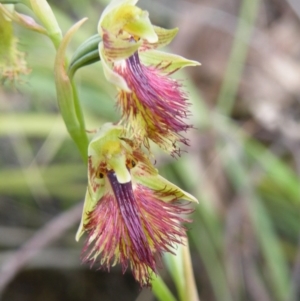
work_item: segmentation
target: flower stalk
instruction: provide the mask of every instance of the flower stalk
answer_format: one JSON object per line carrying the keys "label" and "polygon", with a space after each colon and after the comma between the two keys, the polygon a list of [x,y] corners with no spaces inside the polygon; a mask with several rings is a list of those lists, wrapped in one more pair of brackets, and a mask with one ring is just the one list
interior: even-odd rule
{"label": "flower stalk", "polygon": [[[198,62],[186,59],[180,56],[159,51],[158,48],[168,45],[177,34],[178,29],[165,29],[152,25],[148,13],[136,6],[137,0],[112,0],[103,12],[98,23],[98,34],[91,37],[78,47],[69,64],[66,55],[66,50],[72,37],[87,19],[80,20],[68,30],[64,37],[52,9],[46,0],[11,0],[10,3],[25,3],[30,7],[43,26],[39,25],[32,18],[15,12],[13,7],[0,5],[0,32],[2,44],[0,48],[0,72],[5,75],[5,62],[9,61],[13,66],[13,76],[28,72],[22,54],[15,49],[16,43],[12,34],[12,20],[29,29],[49,36],[57,50],[54,69],[55,81],[59,108],[68,131],[80,151],[82,158],[88,165],[88,182],[81,221],[76,236],[77,241],[85,233],[87,237],[82,256],[83,261],[108,270],[116,264],[121,264],[123,273],[130,268],[134,277],[141,287],[154,285],[154,289],[160,297],[171,301],[175,299],[157,275],[160,261],[165,253],[177,255],[174,267],[184,275],[185,282],[175,281],[182,300],[198,301],[192,269],[186,234],[185,224],[192,221],[186,217],[193,211],[187,204],[192,202],[197,203],[197,199],[161,176],[150,160],[152,142],[171,155],[180,155],[180,144],[188,145],[188,141],[184,134],[193,126],[188,123],[189,109],[188,95],[185,91],[181,82],[170,76],[184,67],[200,65]],[[77,69],[100,60],[107,81],[115,85],[117,92],[117,105],[121,113],[120,120],[115,124],[109,123],[102,126],[96,133],[93,139],[89,142],[86,133],[84,119],[74,79]],[[0,3],[8,3],[8,0],[0,0]],[[8,56],[4,57],[8,49]]]}
{"label": "flower stalk", "polygon": [[[192,211],[177,202],[181,199],[191,202],[198,202],[195,198],[160,176],[142,149],[144,147],[150,151],[150,140],[172,155],[180,154],[178,143],[188,144],[187,139],[181,134],[192,127],[184,121],[189,116],[187,96],[179,82],[169,76],[183,67],[200,65],[198,63],[173,54],[171,55],[156,50],[156,48],[168,45],[177,33],[177,29],[167,30],[152,25],[146,12],[135,6],[136,0],[113,0],[101,14],[98,26],[99,37],[93,36],[83,43],[74,54],[69,67],[68,73],[72,79],[77,69],[100,59],[106,79],[116,86],[118,93],[118,103],[122,116],[117,124],[105,124],[97,133],[90,143],[88,149],[88,184],[81,222],[76,237],[77,241],[86,231],[87,237],[83,253],[83,260],[93,265],[98,263],[100,267],[109,270],[111,266],[120,263],[124,272],[130,267],[135,279],[143,286],[151,286],[152,279],[157,272],[157,263],[165,252],[175,254],[175,245],[187,243],[185,230],[183,223],[190,222],[184,215]],[[182,252],[177,265],[184,272],[188,282],[178,285],[181,297],[188,296],[183,291],[189,288],[188,300],[198,300],[190,259],[187,245]]]}

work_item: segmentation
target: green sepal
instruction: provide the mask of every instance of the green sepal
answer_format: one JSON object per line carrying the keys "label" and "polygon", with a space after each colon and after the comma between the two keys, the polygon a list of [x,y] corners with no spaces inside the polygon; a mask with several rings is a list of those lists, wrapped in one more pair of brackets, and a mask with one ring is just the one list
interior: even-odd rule
{"label": "green sepal", "polygon": [[84,225],[88,219],[88,213],[91,212],[94,207],[98,201],[99,200],[100,200],[103,195],[104,191],[104,188],[102,188],[98,189],[98,192],[96,200],[94,195],[92,198],[91,188],[90,190],[88,186],[86,193],[83,208],[81,220],[80,224],[75,237],[76,241],[78,241],[85,231],[84,229]]}
{"label": "green sepal", "polygon": [[177,34],[178,32],[178,28],[168,29],[156,26],[153,26],[153,29],[157,37],[158,37],[157,41],[156,41],[152,43],[146,40],[143,41],[142,49],[140,50],[147,49],[154,49],[163,47],[168,45],[174,38]]}
{"label": "green sepal", "polygon": [[103,70],[105,77],[108,81],[116,86],[122,90],[123,90],[126,92],[131,92],[131,91],[126,82],[124,78],[116,72],[113,71],[108,62],[106,62],[105,57],[104,51],[103,42],[100,42],[99,45],[99,53],[102,63]]}
{"label": "green sepal", "polygon": [[187,59],[181,56],[164,52],[156,50],[147,50],[149,51],[144,51],[139,53],[140,58],[143,63],[144,64],[148,66],[156,66],[161,72],[169,74],[174,72],[182,68],[189,66],[196,66],[201,65],[199,62],[192,60]]}
{"label": "green sepal", "polygon": [[95,34],[83,42],[77,49],[72,56],[68,71],[68,76],[73,77],[76,71],[80,68],[96,62],[100,60],[99,52],[98,47],[99,43],[103,40],[99,34]]}
{"label": "green sepal", "polygon": [[158,37],[149,18],[148,12],[140,10],[139,8],[135,8],[138,9],[136,16],[133,20],[124,25],[124,30],[132,35],[146,40],[150,43],[155,43],[158,41]]}
{"label": "green sepal", "polygon": [[177,198],[186,200],[192,202],[198,203],[198,201],[195,197],[188,193],[169,181],[158,174],[158,172],[157,171],[155,175],[150,174],[142,177],[133,171],[132,170],[132,175],[136,180],[136,182],[141,184],[155,191],[161,192],[166,191],[172,191],[173,193],[172,195],[168,195],[168,197],[164,197],[162,192],[162,196],[160,196],[160,199],[166,202],[168,202],[172,200],[173,196],[176,196]]}

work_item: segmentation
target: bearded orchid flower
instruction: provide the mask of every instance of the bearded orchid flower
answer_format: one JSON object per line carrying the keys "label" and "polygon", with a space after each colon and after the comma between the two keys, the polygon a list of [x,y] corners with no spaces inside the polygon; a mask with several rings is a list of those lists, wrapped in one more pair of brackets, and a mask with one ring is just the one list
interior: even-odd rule
{"label": "bearded orchid flower", "polygon": [[9,80],[7,81],[13,82],[18,79],[20,75],[26,75],[30,73],[30,69],[27,67],[27,63],[25,59],[25,54],[17,49],[18,43],[17,39],[13,33],[13,29],[12,20],[6,12],[13,14],[14,10],[14,6],[9,4],[6,5],[0,4],[0,61],[0,79],[3,81]]}
{"label": "bearded orchid flower", "polygon": [[165,150],[173,154],[179,151],[177,142],[187,144],[187,139],[181,134],[192,127],[185,122],[188,112],[187,94],[182,90],[181,82],[171,78],[170,74],[184,67],[200,65],[195,61],[189,60],[177,55],[162,52],[155,49],[170,43],[177,33],[177,28],[169,30],[152,25],[147,12],[135,6],[138,0],[113,0],[102,13],[98,26],[98,31],[103,40],[99,45],[99,53],[106,78],[118,87],[118,104],[122,112],[122,122],[135,133],[136,138],[140,138],[149,150],[149,139]]}
{"label": "bearded orchid flower", "polygon": [[100,266],[108,270],[117,263],[121,263],[123,272],[130,266],[134,277],[142,286],[151,286],[151,272],[157,273],[156,264],[160,259],[163,252],[171,252],[174,246],[181,243],[186,236],[186,229],[180,224],[189,221],[180,215],[190,213],[191,209],[185,208],[177,202],[180,198],[192,202],[198,202],[195,198],[160,176],[150,161],[142,151],[139,145],[127,137],[127,133],[124,127],[106,123],[99,131],[89,145],[88,152],[89,159],[88,164],[88,184],[82,218],[76,237],[77,241],[85,231],[89,234],[83,251],[83,260],[92,264],[99,262]]}

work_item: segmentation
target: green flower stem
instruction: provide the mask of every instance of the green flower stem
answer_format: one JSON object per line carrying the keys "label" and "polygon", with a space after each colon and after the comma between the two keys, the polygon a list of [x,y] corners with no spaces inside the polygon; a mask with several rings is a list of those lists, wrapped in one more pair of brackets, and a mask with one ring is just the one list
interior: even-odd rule
{"label": "green flower stem", "polygon": [[[68,77],[64,79],[57,74],[55,79],[56,83],[57,97],[61,113],[69,134],[76,144],[79,150],[84,161],[87,163],[87,157],[88,139],[86,133],[82,129],[77,117],[77,113],[74,105],[74,101],[72,85]],[[78,112],[78,106],[77,109]]]}
{"label": "green flower stem", "polygon": [[[86,134],[84,117],[83,112],[81,107],[80,102],[78,95],[77,89],[75,85],[73,80],[71,80],[71,82],[73,93],[73,101],[76,114],[79,124],[80,129],[81,137],[85,137],[87,140],[87,136]],[[88,145],[88,139],[87,141],[87,147]]]}
{"label": "green flower stem", "polygon": [[152,285],[152,289],[154,294],[157,298],[158,300],[163,301],[177,301],[177,300],[173,295],[160,276],[154,276],[153,274]]}
{"label": "green flower stem", "polygon": [[[176,248],[176,254],[166,253],[164,255],[164,261],[169,272],[174,282],[179,296],[179,300],[183,301],[185,298],[185,280],[183,276],[184,275],[183,266],[182,253],[182,249],[180,245],[179,244]],[[186,301],[191,301],[189,300],[186,299]]]}
{"label": "green flower stem", "polygon": [[191,256],[188,241],[188,239],[186,239],[185,243],[182,247],[182,262],[184,271],[184,275],[183,275],[186,282],[185,291],[185,299],[183,300],[190,301],[200,301],[200,298],[199,298],[195,280],[194,275],[192,264]]}
{"label": "green flower stem", "polygon": [[[65,57],[65,51],[71,37],[85,20],[78,23],[73,26],[66,35],[63,40],[61,30],[54,14],[50,6],[46,0],[30,0],[30,5],[34,13],[41,21],[45,27],[48,35],[52,41],[57,51],[55,66],[55,78],[58,101],[61,113],[68,131],[78,147],[84,161],[87,162],[87,155],[88,139],[85,130],[85,126],[84,119],[76,87],[73,81],[71,81],[66,72],[65,67],[67,64]],[[16,0],[9,0],[12,1],[21,2]]]}
{"label": "green flower stem", "polygon": [[30,0],[31,7],[36,16],[40,19],[44,26],[47,30],[48,34],[54,45],[56,49],[58,49],[62,40],[62,33],[58,23],[54,14],[50,6],[46,0]]}
{"label": "green flower stem", "polygon": [[58,49],[55,62],[55,80],[57,93],[57,97],[60,110],[68,131],[70,135],[76,144],[79,150],[84,161],[87,163],[87,159],[88,139],[85,130],[84,120],[76,88],[74,84],[70,79],[67,74],[66,67],[66,62],[65,55],[66,49],[72,37],[79,28],[87,19],[82,19],[70,28],[63,39]]}
{"label": "green flower stem", "polygon": [[65,54],[66,48],[72,36],[86,19],[79,22],[71,28],[63,39],[61,31],[55,16],[50,6],[46,0],[30,0],[31,6],[34,12],[40,19],[47,30],[49,36],[57,50],[57,53],[55,67],[55,77],[58,101],[61,113],[68,131],[78,147],[84,161],[87,162],[87,157],[88,139],[85,130],[84,116],[81,108],[76,87],[73,81],[68,76],[66,70],[67,62],[65,58]]}
{"label": "green flower stem", "polygon": [[189,247],[187,238],[183,243],[183,245],[178,245],[176,251],[175,255],[168,253],[164,254],[164,259],[166,263],[169,272],[175,283],[178,293],[180,301],[200,301],[198,294],[195,282],[192,266]]}
{"label": "green flower stem", "polygon": [[241,5],[238,25],[235,37],[226,71],[217,102],[218,103],[218,107],[221,113],[229,115],[232,110],[239,83],[243,70],[248,51],[248,41],[250,40],[254,23],[256,18],[260,0],[243,0]]}

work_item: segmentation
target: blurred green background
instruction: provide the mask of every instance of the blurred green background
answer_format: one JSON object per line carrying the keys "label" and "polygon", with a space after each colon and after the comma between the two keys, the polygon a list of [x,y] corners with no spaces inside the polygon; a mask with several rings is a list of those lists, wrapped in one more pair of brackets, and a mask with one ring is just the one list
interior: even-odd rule
{"label": "blurred green background", "polygon": [[[156,153],[157,165],[162,175],[196,196],[200,203],[196,208],[188,232],[197,287],[202,301],[300,301],[300,97],[300,5],[297,0],[229,0],[140,0],[138,6],[149,11],[152,23],[166,28],[179,27],[180,31],[167,50],[201,62],[202,67],[190,68],[178,74],[179,78],[186,79],[185,86],[190,96],[192,115],[191,119],[196,128],[188,134],[191,144],[177,161],[160,152]],[[110,273],[92,270],[80,263],[80,254],[83,242],[75,243],[74,239],[86,186],[86,168],[75,145],[68,136],[57,107],[53,73],[55,50],[48,38],[15,25],[15,32],[32,72],[14,85],[0,85],[0,291],[4,301],[132,300],[145,301],[156,300],[151,290],[141,291],[129,272],[123,276],[120,267],[114,267]],[[100,62],[77,71],[76,80],[88,130],[96,129],[105,122],[118,120],[114,98],[117,91],[104,80]],[[89,18],[76,35],[69,48],[70,56],[85,39],[96,33],[98,19],[107,1],[49,1],[64,33],[77,21],[85,16]],[[163,268],[160,274],[176,295],[170,274]],[[17,4],[17,11],[31,15],[30,11]]]}

